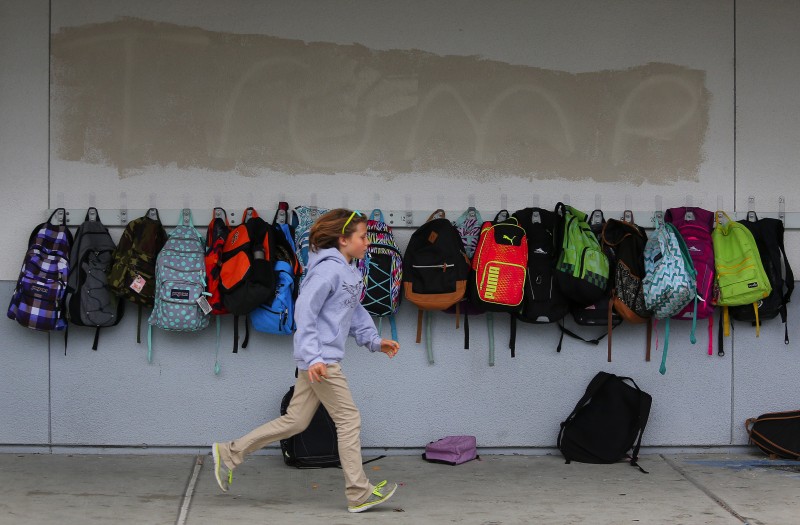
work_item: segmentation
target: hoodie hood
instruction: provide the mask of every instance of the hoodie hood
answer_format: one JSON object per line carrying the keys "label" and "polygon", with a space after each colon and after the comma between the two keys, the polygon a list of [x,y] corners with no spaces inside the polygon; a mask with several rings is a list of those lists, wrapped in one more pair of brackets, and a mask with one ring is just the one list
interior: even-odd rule
{"label": "hoodie hood", "polygon": [[328,260],[335,260],[339,262],[343,265],[348,266],[348,264],[343,255],[337,248],[325,248],[316,252],[310,251],[309,252],[308,262],[306,268],[306,272],[310,272],[313,268],[323,261]]}

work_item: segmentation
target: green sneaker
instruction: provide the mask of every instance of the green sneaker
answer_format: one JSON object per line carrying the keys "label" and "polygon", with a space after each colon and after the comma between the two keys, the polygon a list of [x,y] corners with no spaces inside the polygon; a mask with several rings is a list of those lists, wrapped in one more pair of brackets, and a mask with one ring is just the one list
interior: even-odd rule
{"label": "green sneaker", "polygon": [[223,492],[227,492],[228,488],[232,483],[233,471],[227,468],[222,460],[221,460],[219,452],[219,443],[212,443],[212,456],[214,464],[214,473],[216,481]]}
{"label": "green sneaker", "polygon": [[365,502],[358,505],[348,506],[348,511],[352,513],[358,513],[367,510],[388,500],[395,492],[398,486],[395,484],[387,485],[387,481],[385,480],[375,486],[373,491]]}

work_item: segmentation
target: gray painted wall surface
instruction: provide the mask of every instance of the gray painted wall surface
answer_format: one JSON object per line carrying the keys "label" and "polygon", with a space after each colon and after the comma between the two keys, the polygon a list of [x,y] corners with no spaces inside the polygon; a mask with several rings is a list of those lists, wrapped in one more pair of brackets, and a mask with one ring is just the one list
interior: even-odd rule
{"label": "gray painted wall surface", "polygon": [[[607,364],[604,349],[566,340],[561,354],[556,354],[557,328],[550,326],[520,326],[516,359],[507,354],[508,324],[501,315],[494,325],[498,364],[490,368],[485,320],[471,319],[471,350],[462,349],[463,334],[444,313],[433,316],[435,365],[428,365],[423,345],[413,344],[417,312],[406,305],[398,316],[402,352],[392,361],[349,344],[344,366],[363,417],[364,447],[415,448],[446,434],[474,433],[482,447],[505,447],[512,451],[554,447],[559,422],[566,416],[598,369],[631,376],[655,399],[644,443],[651,446],[722,446],[746,444],[743,421],[766,411],[796,408],[800,314],[790,306],[790,346],[783,345],[783,327],[775,320],[766,323],[758,340],[751,327],[738,325],[723,357],[706,355],[705,324],[699,322],[697,346],[688,344],[688,323],[673,322],[667,375],[658,375],[660,352],[654,349],[652,363],[644,362],[644,329],[625,325],[614,332],[614,361]],[[798,199],[792,181],[800,129],[796,89],[800,64],[785,57],[796,57],[800,42],[796,29],[800,8],[795,2],[738,1],[735,44],[732,1],[670,3],[666,23],[660,2],[626,4],[630,12],[618,19],[597,17],[604,8],[585,2],[562,13],[560,3],[534,3],[541,13],[561,18],[575,12],[575,42],[596,42],[586,50],[555,45],[533,59],[525,53],[527,34],[517,27],[505,37],[525,45],[497,46],[492,39],[431,40],[428,29],[399,36],[365,29],[363,41],[378,48],[406,47],[419,40],[438,53],[470,54],[491,48],[496,58],[574,72],[619,67],[650,61],[672,62],[706,70],[711,102],[705,157],[698,182],[685,186],[570,185],[574,204],[589,208],[597,193],[616,210],[624,193],[665,196],[665,206],[680,205],[688,192],[713,209],[718,193],[742,211],[750,193],[761,202],[785,192],[788,212],[796,211]],[[253,334],[250,348],[231,355],[232,320],[223,320],[220,376],[213,375],[215,340],[213,328],[199,334],[154,333],[154,363],[146,362],[146,345],[135,344],[136,309],[130,308],[120,326],[102,331],[99,351],[91,351],[92,330],[72,328],[66,357],[61,333],[49,336],[23,329],[11,321],[0,322],[0,449],[21,445],[90,446],[199,446],[237,436],[277,414],[279,401],[293,380],[290,338]],[[9,298],[28,233],[47,207],[56,204],[61,185],[72,183],[66,207],[84,207],[86,193],[97,192],[99,201],[127,189],[133,202],[132,179],[117,179],[92,165],[58,163],[48,173],[48,2],[13,0],[0,4],[0,166],[0,205],[15,212],[0,234],[0,298]],[[357,19],[349,25],[287,25],[271,34],[292,39],[304,31],[327,41],[349,43],[364,25]],[[429,175],[421,174],[408,182],[417,209],[440,204],[458,209],[465,203],[443,197]],[[180,208],[182,193],[176,186],[188,180],[210,181],[216,174],[193,173],[195,180],[165,168],[157,173],[168,184],[159,207]],[[65,24],[85,24],[101,4],[65,1],[56,8]],[[298,177],[302,190],[312,187],[338,204],[349,197],[330,178]],[[208,202],[220,190],[225,202],[241,203],[264,180],[241,177],[235,181],[253,185],[238,194],[204,186]],[[733,47],[737,52],[737,177],[733,177]],[[188,25],[204,25],[203,17],[156,9],[152,17]],[[247,32],[249,22],[222,17],[206,29]],[[314,3],[304,2],[284,17],[303,21],[315,14]],[[800,236],[792,231],[787,240],[795,267],[800,266]],[[540,195],[544,205],[563,193],[557,181]],[[128,12],[113,6],[97,16],[100,22]],[[514,199],[518,181],[496,181]],[[485,188],[464,180],[464,193],[482,194]],[[476,15],[467,9],[460,25],[474,28]],[[645,28],[655,17],[661,29],[652,33]],[[352,185],[362,179],[346,173],[341,179]],[[458,26],[442,25],[445,34],[456,34]],[[436,8],[429,18],[435,20],[447,15]],[[409,231],[397,233],[404,246]],[[148,207],[144,198],[130,207]]]}
{"label": "gray painted wall surface", "polygon": [[[661,354],[654,349],[651,363],[644,363],[644,328],[624,325],[615,331],[613,361],[607,364],[605,346],[594,347],[566,340],[560,355],[555,351],[558,335],[554,326],[520,326],[516,359],[507,351],[508,324],[501,315],[495,323],[497,365],[489,368],[486,323],[480,316],[471,319],[471,349],[461,348],[462,330],[456,330],[452,316],[435,315],[433,329],[435,365],[428,365],[423,346],[414,344],[415,312],[405,307],[399,317],[401,352],[393,361],[350,344],[343,366],[364,419],[363,442],[364,447],[416,448],[437,436],[459,433],[475,434],[483,447],[554,447],[559,422],[567,415],[590,379],[599,369],[630,376],[655,398],[645,443],[652,446],[704,446],[746,444],[743,420],[769,410],[788,408],[793,379],[800,370],[795,346],[784,346],[782,325],[775,320],[765,323],[759,340],[750,326],[737,325],[734,338],[726,341],[726,357],[706,356],[706,334],[701,322],[697,345],[688,344],[688,323],[673,322],[667,375],[657,374]],[[5,402],[0,408],[0,442],[7,444],[194,446],[239,435],[278,414],[279,401],[293,380],[290,338],[254,333],[247,349],[231,354],[232,319],[223,320],[220,354],[221,375],[214,376],[215,330],[192,334],[153,333],[154,363],[146,362],[146,344],[135,344],[136,312],[131,308],[119,326],[101,331],[99,351],[91,351],[93,330],[77,327],[71,329],[66,357],[61,334],[50,337],[23,329],[11,322],[0,323],[0,359],[9,365],[0,371]],[[790,339],[800,339],[800,315],[790,318]],[[5,282],[1,291],[9,294],[13,284]]]}

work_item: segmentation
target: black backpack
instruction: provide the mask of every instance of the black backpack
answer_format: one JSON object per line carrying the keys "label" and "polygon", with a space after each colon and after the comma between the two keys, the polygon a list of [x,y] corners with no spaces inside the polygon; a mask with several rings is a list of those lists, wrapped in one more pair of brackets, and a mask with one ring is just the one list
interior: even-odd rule
{"label": "black backpack", "polygon": [[787,412],[765,413],[756,418],[746,420],[745,425],[751,443],[757,446],[766,454],[792,460],[800,460],[800,411],[787,411]]}
{"label": "black backpack", "polygon": [[528,244],[528,269],[522,306],[519,312],[512,318],[510,346],[512,358],[515,356],[516,320],[531,323],[553,323],[563,318],[569,310],[569,303],[558,287],[555,272],[555,267],[562,244],[562,217],[552,211],[539,208],[527,208],[514,212],[513,216],[517,219],[520,226],[525,230]]}
{"label": "black backpack", "polygon": [[[403,287],[405,299],[416,305],[418,309],[417,331],[416,342],[421,343],[423,311],[444,310],[458,303],[465,295],[470,268],[470,264],[460,234],[454,225],[444,217],[443,210],[438,210],[412,234],[403,257]],[[434,364],[430,337],[427,333],[426,341],[429,363]]]}
{"label": "black backpack", "polygon": [[631,448],[630,464],[637,467],[644,472],[637,464],[638,455],[644,430],[647,423],[653,398],[641,390],[631,378],[618,376],[604,372],[599,372],[588,385],[585,393],[567,419],[562,423],[556,444],[568,463],[574,461],[586,463],[614,463],[625,457]]}
{"label": "black backpack", "polygon": [[[324,407],[321,403],[308,427],[302,432],[286,439],[280,440],[280,444],[284,461],[286,465],[298,468],[315,468],[336,467],[340,466],[336,428],[334,422]],[[285,415],[294,392],[293,385],[283,397],[280,408],[280,414]]]}
{"label": "black backpack", "polygon": [[74,325],[96,327],[92,349],[97,351],[100,328],[113,326],[119,323],[124,313],[124,301],[114,294],[109,284],[108,277],[113,261],[116,246],[107,228],[102,224],[96,208],[88,208],[85,219],[76,232],[70,256],[72,267],[67,284],[67,309],[69,319]]}
{"label": "black backpack", "polygon": [[[762,263],[773,291],[764,299],[759,302],[758,309],[759,320],[775,318],[780,314],[785,330],[785,344],[789,345],[786,305],[790,302],[790,298],[794,288],[794,277],[784,247],[784,226],[781,220],[773,218],[765,218],[759,219],[754,212],[749,212],[747,220],[738,221],[752,233],[758,248]],[[755,322],[755,312],[751,305],[729,307],[730,314],[735,320],[750,322]]]}

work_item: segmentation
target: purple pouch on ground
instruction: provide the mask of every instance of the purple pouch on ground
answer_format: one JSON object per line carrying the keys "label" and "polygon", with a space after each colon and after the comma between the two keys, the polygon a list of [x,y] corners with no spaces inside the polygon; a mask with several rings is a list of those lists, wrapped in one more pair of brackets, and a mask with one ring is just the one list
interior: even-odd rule
{"label": "purple pouch on ground", "polygon": [[421,456],[428,461],[456,465],[478,458],[475,436],[448,436],[428,444],[425,448],[425,453]]}

